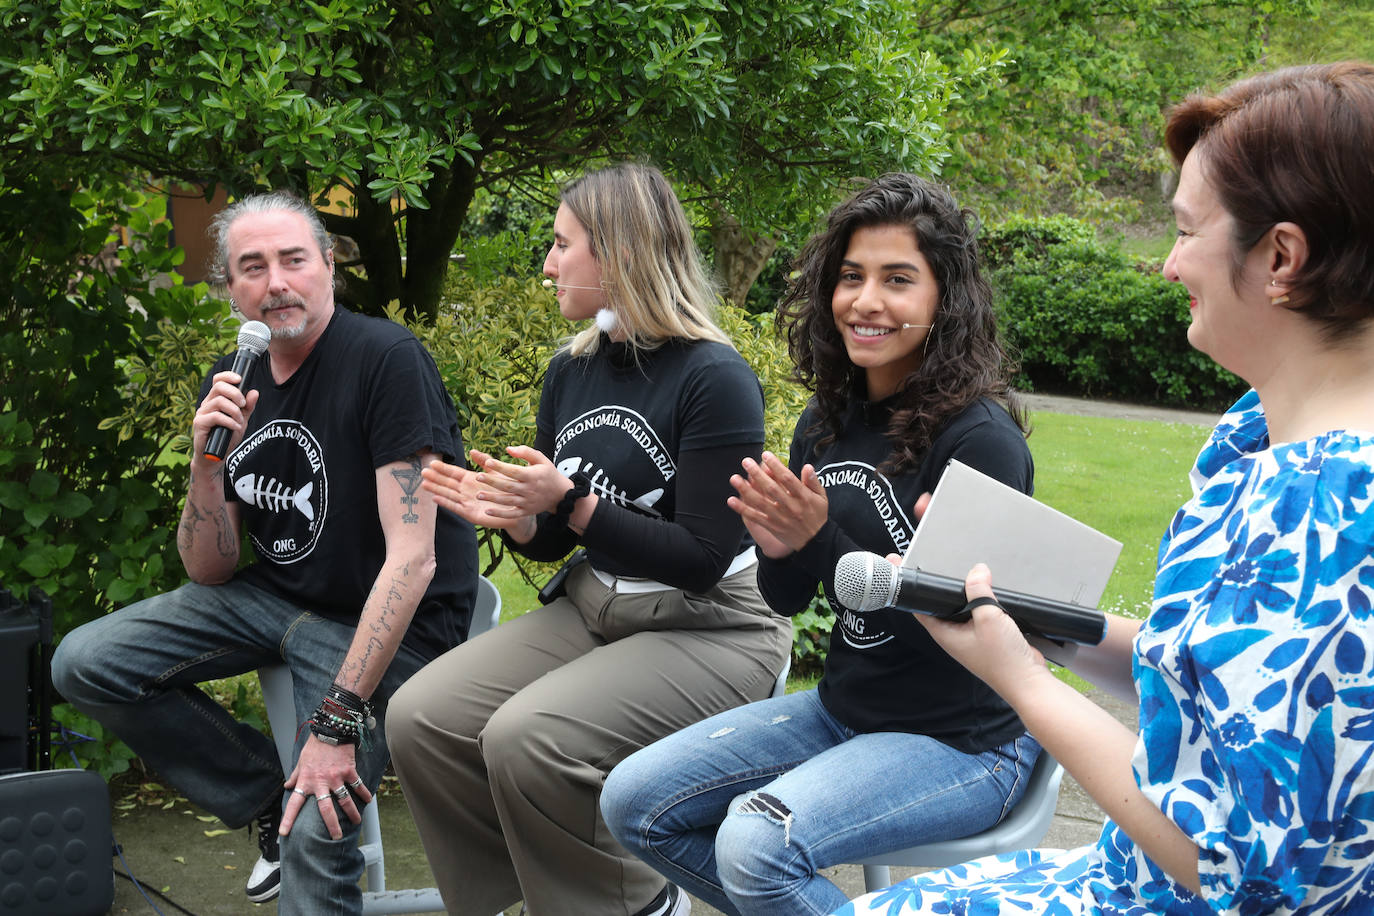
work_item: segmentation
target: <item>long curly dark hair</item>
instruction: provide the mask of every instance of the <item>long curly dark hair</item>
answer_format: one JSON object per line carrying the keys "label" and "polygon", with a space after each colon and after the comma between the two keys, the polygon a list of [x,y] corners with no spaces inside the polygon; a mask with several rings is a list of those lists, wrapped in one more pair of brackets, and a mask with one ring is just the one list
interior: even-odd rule
{"label": "long curly dark hair", "polygon": [[809,240],[795,262],[795,275],[776,311],[777,328],[786,336],[796,379],[815,394],[823,445],[835,441],[863,372],[851,362],[832,313],[832,297],[838,282],[840,266],[854,232],[862,228],[893,225],[909,227],[938,284],[940,298],[920,366],[902,381],[887,434],[894,447],[885,469],[895,472],[917,466],[942,423],[983,396],[992,397],[1004,405],[1023,433],[1030,433],[1026,417],[1009,383],[1013,368],[998,335],[990,287],[982,273],[976,240],[976,216],[960,208],[948,191],[910,173],[890,173],[868,183],[829,213],[825,229]]}

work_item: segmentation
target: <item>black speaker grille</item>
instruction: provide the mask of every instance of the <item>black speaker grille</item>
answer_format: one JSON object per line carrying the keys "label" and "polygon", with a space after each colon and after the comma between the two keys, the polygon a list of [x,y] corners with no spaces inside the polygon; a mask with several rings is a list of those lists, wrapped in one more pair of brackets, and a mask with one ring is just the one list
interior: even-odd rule
{"label": "black speaker grille", "polygon": [[60,770],[0,775],[0,916],[94,916],[108,912],[113,900],[112,841],[108,789],[98,773],[79,770]]}

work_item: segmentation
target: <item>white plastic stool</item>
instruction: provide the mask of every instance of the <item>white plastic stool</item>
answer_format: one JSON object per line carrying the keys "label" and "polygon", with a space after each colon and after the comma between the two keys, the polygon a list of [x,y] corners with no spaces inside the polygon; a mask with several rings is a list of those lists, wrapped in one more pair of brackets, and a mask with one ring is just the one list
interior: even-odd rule
{"label": "white plastic stool", "polygon": [[[376,801],[362,808],[359,847],[364,857],[368,891],[363,894],[363,916],[381,916],[385,914],[407,914],[445,911],[437,888],[386,890],[382,837]],[[284,769],[290,770],[297,727],[290,670],[284,663],[260,668],[258,672],[264,701],[274,738]],[[501,597],[494,584],[484,577],[480,577],[469,635],[470,639],[498,624],[501,610]]]}
{"label": "white plastic stool", "polygon": [[770,698],[775,698],[785,695],[786,691],[786,682],[790,669],[790,653],[785,659],[781,670],[775,679],[775,683]]}
{"label": "white plastic stool", "polygon": [[1046,834],[1055,813],[1063,768],[1049,753],[1042,750],[1029,776],[1029,783],[1023,796],[1003,821],[988,829],[972,836],[930,843],[895,851],[858,861],[863,866],[865,889],[869,892],[889,886],[891,882],[889,866],[925,867],[934,868],[949,866],[985,856],[1035,847]]}

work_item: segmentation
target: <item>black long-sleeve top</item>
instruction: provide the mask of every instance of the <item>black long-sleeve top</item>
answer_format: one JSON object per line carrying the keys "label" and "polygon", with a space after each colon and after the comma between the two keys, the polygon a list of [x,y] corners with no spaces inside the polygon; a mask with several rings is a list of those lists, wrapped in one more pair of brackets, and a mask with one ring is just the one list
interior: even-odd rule
{"label": "black long-sleeve top", "polygon": [[565,476],[580,471],[588,476],[599,503],[582,536],[548,525],[548,515],[541,516],[536,535],[527,545],[511,544],[523,554],[539,560],[557,560],[581,543],[594,567],[611,575],[650,579],[695,593],[711,589],[748,541],[742,521],[726,504],[730,478],[745,457],[760,457],[764,437],[762,391],[756,376],[739,354],[728,346],[708,341],[671,341],[655,349],[635,352],[604,337],[596,353],[575,358],[563,350],[551,360],[541,394],[534,447],[550,457]]}
{"label": "black long-sleeve top", "polygon": [[940,648],[911,614],[889,609],[855,615],[835,601],[832,573],[839,558],[852,550],[905,554],[915,530],[914,504],[921,493],[932,492],[949,460],[956,459],[1027,494],[1033,489],[1033,463],[1023,435],[1002,406],[983,398],[948,420],[940,429],[918,468],[891,476],[879,472],[892,450],[885,433],[893,407],[892,402],[853,401],[838,439],[821,449],[819,433],[808,432],[816,419],[813,402],[797,423],[788,464],[797,473],[808,462],[816,469],[829,499],[829,518],[823,527],[802,550],[778,561],[760,557],[759,580],[764,597],[775,611],[791,616],[809,606],[820,580],[836,617],[818,696],[829,711],[847,726],[861,732],[896,731],[928,735],[971,754],[1001,745],[1025,730],[1006,702]]}

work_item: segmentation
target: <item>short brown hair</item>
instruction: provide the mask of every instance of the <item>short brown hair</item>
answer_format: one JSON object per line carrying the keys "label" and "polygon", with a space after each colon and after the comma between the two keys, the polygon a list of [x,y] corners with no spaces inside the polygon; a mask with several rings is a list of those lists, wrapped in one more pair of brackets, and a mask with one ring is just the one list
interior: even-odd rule
{"label": "short brown hair", "polygon": [[1293,307],[1334,334],[1352,328],[1374,315],[1374,123],[1374,66],[1359,61],[1281,69],[1244,79],[1215,95],[1192,95],[1170,111],[1164,139],[1179,165],[1195,149],[1208,182],[1235,223],[1233,281],[1245,256],[1273,225],[1286,220],[1299,226],[1307,236],[1310,252],[1291,295]]}

